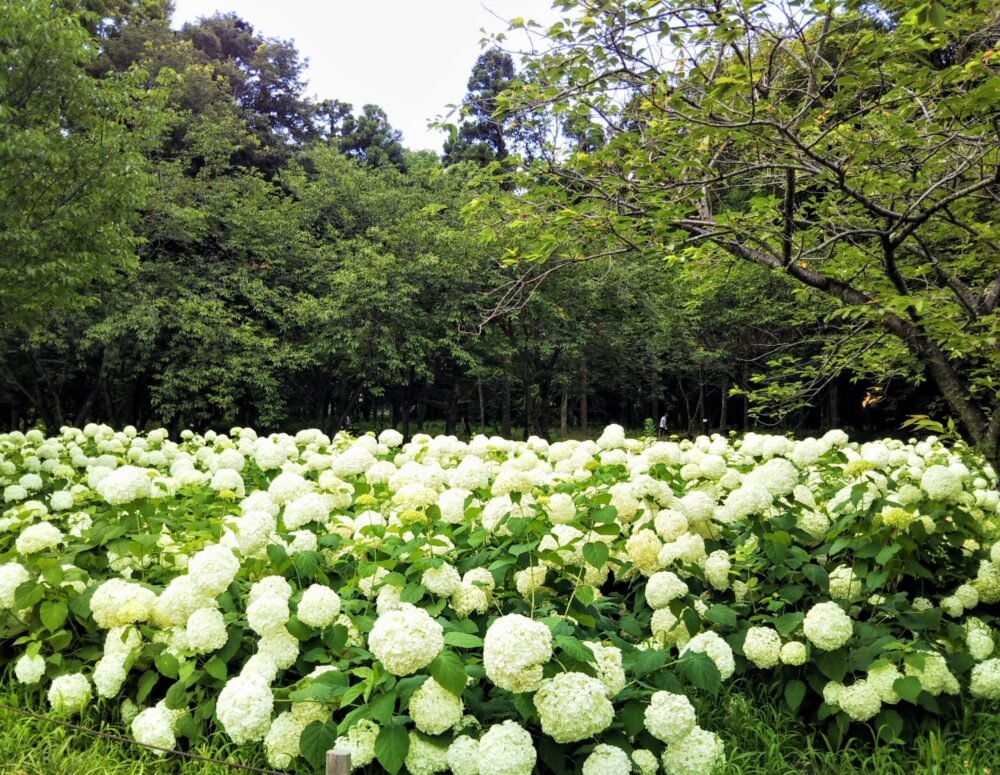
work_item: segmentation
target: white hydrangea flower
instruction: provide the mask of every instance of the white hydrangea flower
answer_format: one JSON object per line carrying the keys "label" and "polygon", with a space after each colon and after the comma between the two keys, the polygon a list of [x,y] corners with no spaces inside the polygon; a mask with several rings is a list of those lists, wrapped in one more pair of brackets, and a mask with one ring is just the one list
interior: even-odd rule
{"label": "white hydrangea flower", "polygon": [[480,775],[479,758],[479,741],[467,735],[460,735],[449,746],[447,756],[448,766],[453,775]]}
{"label": "white hydrangea flower", "polygon": [[606,744],[598,744],[584,762],[582,769],[582,775],[629,775],[631,771],[631,762],[627,753],[619,747]]}
{"label": "white hydrangea flower", "polygon": [[461,698],[444,688],[433,678],[429,678],[412,694],[409,705],[409,714],[418,730],[430,735],[439,735],[455,726],[461,719],[464,713],[464,704]]}
{"label": "white hydrangea flower", "polygon": [[20,555],[29,555],[56,548],[64,539],[63,533],[48,521],[42,521],[24,528],[16,539],[15,548]]}
{"label": "white hydrangea flower", "polygon": [[705,631],[693,637],[681,651],[681,656],[690,651],[704,653],[710,657],[718,669],[723,680],[727,680],[735,672],[735,661],[731,647],[716,633],[712,631]]}
{"label": "white hydrangea flower", "polygon": [[24,654],[15,662],[14,669],[15,679],[22,684],[31,685],[38,683],[44,675],[46,668],[46,662],[44,658],[39,655]]}
{"label": "white hydrangea flower", "polygon": [[790,641],[783,645],[779,653],[779,658],[783,665],[799,666],[803,664],[807,661],[807,649],[805,644],[800,641]]}
{"label": "white hydrangea flower", "polygon": [[830,601],[814,605],[807,613],[803,621],[803,631],[809,641],[822,650],[832,651],[846,644],[851,638],[853,631],[853,625],[850,618],[837,603]]}
{"label": "white hydrangea flower", "polygon": [[861,722],[866,721],[875,716],[881,709],[882,704],[878,691],[866,680],[862,679],[849,686],[842,687],[838,696],[838,705],[852,720]]}
{"label": "white hydrangea flower", "polygon": [[50,705],[55,713],[63,716],[76,714],[82,711],[90,701],[92,694],[90,683],[86,676],[80,673],[57,676],[51,683],[47,696]]}
{"label": "white hydrangea flower", "polygon": [[595,660],[594,667],[597,673],[596,677],[603,683],[606,689],[608,698],[612,699],[616,696],[625,688],[627,681],[623,666],[621,650],[615,646],[585,641],[584,645],[594,654]]}
{"label": "white hydrangea flower", "polygon": [[274,698],[268,683],[263,677],[251,673],[230,678],[219,694],[216,706],[216,716],[223,729],[232,741],[237,744],[263,740],[270,728]]}
{"label": "white hydrangea flower", "polygon": [[90,606],[94,621],[100,628],[109,629],[147,620],[153,611],[157,597],[154,592],[138,584],[118,578],[112,578],[98,586],[91,597]]}
{"label": "white hydrangea flower", "polygon": [[412,775],[434,775],[448,770],[448,748],[420,735],[412,729],[409,734],[410,743],[405,759],[405,765],[408,772]]}
{"label": "white hydrangea flower", "polygon": [[100,496],[110,505],[124,505],[149,497],[151,484],[150,472],[146,469],[126,465],[112,471],[97,482],[95,488]]}
{"label": "white hydrangea flower", "polygon": [[774,628],[763,626],[756,626],[750,628],[747,632],[743,647],[744,653],[748,660],[759,668],[769,669],[775,667],[779,662],[782,645],[780,636]]}
{"label": "white hydrangea flower", "polygon": [[[176,737],[173,730],[174,716],[172,712],[164,706],[158,705],[142,710],[132,720],[130,726],[133,738],[142,745],[170,749],[174,749],[176,745]],[[165,756],[165,751],[153,751],[157,756]]]}
{"label": "white hydrangea flower", "polygon": [[697,721],[694,708],[687,696],[659,690],[651,696],[644,715],[645,727],[651,735],[665,743],[677,742],[686,737],[694,728]]}
{"label": "white hydrangea flower", "polygon": [[301,735],[308,723],[298,718],[290,711],[286,711],[279,714],[272,723],[263,740],[269,766],[280,768],[287,768],[300,753],[300,741]]}
{"label": "white hydrangea flower", "polygon": [[185,633],[185,640],[189,649],[196,654],[206,654],[221,649],[228,642],[228,634],[223,614],[214,608],[206,607],[194,611],[187,619]]}
{"label": "white hydrangea flower", "polygon": [[421,584],[432,594],[444,597],[449,597],[457,591],[462,581],[460,574],[453,566],[446,562],[436,568],[428,568],[422,573]]}
{"label": "white hydrangea flower", "polygon": [[556,674],[553,678],[543,680],[534,696],[534,703],[539,715],[543,732],[559,743],[574,742],[593,736],[609,727],[614,717],[614,708],[607,698],[605,685],[598,680],[582,673],[569,672]]}
{"label": "white hydrangea flower", "polygon": [[403,603],[400,608],[379,616],[376,620],[368,637],[368,648],[390,673],[399,676],[409,675],[429,665],[444,647],[443,628],[422,609]]}
{"label": "white hydrangea flower", "polygon": [[975,665],[972,670],[970,681],[970,691],[973,696],[993,701],[1000,700],[1000,659],[992,658]]}
{"label": "white hydrangea flower", "polygon": [[217,544],[213,544],[205,547],[191,558],[188,564],[188,573],[192,580],[193,587],[201,594],[207,597],[215,597],[227,589],[240,569],[240,563],[230,548]]}
{"label": "white hydrangea flower", "polygon": [[552,633],[546,625],[518,614],[511,614],[497,618],[490,626],[484,638],[483,661],[487,677],[496,685],[505,690],[517,693],[537,691],[542,679],[543,667],[552,656]]}
{"label": "white hydrangea flower", "polygon": [[351,761],[352,767],[360,768],[369,765],[375,758],[375,742],[381,728],[374,722],[366,719],[362,719],[354,723],[348,730],[347,735],[336,738],[334,748],[346,750],[351,754]]}
{"label": "white hydrangea flower", "polygon": [[319,584],[314,584],[307,588],[299,602],[297,609],[297,616],[300,621],[308,626],[316,628],[323,628],[332,624],[340,614],[341,606],[341,600],[339,596],[334,590]]}
{"label": "white hydrangea flower", "polygon": [[646,602],[654,609],[666,608],[674,600],[682,597],[688,593],[689,589],[687,584],[671,571],[660,571],[649,577],[645,589]]}
{"label": "white hydrangea flower", "polygon": [[695,726],[688,735],[679,741],[669,744],[663,754],[662,759],[664,770],[671,775],[711,775],[725,764],[725,753],[724,744],[717,734]]}

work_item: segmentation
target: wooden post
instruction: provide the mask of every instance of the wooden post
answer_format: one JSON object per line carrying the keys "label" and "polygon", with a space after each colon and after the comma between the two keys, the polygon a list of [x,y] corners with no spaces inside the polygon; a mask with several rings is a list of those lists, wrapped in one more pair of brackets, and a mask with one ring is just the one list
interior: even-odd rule
{"label": "wooden post", "polygon": [[326,775],[350,775],[351,771],[351,755],[349,751],[340,749],[327,750],[326,759]]}

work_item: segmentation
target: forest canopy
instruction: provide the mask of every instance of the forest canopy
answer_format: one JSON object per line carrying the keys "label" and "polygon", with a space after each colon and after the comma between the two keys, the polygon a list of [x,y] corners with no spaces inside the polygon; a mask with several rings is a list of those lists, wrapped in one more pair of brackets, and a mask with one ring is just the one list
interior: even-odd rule
{"label": "forest canopy", "polygon": [[671,431],[840,426],[892,432],[918,414],[996,450],[998,288],[995,228],[998,186],[996,17],[980,3],[906,3],[714,4],[711,14],[696,4],[563,0],[564,20],[543,31],[535,56],[521,57],[496,43],[471,64],[467,95],[440,155],[409,150],[381,107],[306,97],[304,61],[291,42],[270,37],[233,13],[172,27],[169,2],[88,1],[83,7],[30,1],[13,4],[0,49],[0,301],[0,415],[8,427],[106,421],[114,424],[282,428],[391,424],[408,433],[434,420],[448,433],[567,434],[611,420],[636,428],[666,413]]}

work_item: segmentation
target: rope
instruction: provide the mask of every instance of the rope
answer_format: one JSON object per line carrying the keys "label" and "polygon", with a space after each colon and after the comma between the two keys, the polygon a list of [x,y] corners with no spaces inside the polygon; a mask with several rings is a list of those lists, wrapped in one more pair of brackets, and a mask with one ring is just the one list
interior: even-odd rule
{"label": "rope", "polygon": [[288,773],[280,771],[225,761],[178,750],[142,743],[133,739],[42,715],[20,708],[0,703],[0,709],[12,713],[113,741],[137,746],[191,760],[215,764],[234,769],[266,775],[288,775]]}

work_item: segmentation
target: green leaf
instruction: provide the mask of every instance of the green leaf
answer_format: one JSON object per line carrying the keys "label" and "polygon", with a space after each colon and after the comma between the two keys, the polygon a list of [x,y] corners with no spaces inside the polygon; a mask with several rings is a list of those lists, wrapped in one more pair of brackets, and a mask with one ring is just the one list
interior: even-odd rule
{"label": "green leaf", "polygon": [[801,705],[805,697],[807,688],[804,682],[797,680],[791,680],[785,685],[784,694],[785,701],[793,712],[797,710]]}
{"label": "green leaf", "polygon": [[467,685],[467,677],[462,660],[457,654],[449,649],[443,649],[430,665],[430,671],[433,678],[444,688],[456,696],[461,696]]}
{"label": "green leaf", "polygon": [[40,617],[43,624],[48,630],[53,632],[61,627],[67,618],[69,610],[67,604],[61,601],[48,601],[43,603],[40,609]]}
{"label": "green leaf", "polygon": [[721,673],[712,659],[706,654],[698,652],[690,652],[678,661],[678,671],[684,679],[694,686],[713,694],[717,693],[721,687]]}
{"label": "green leaf", "polygon": [[316,630],[302,623],[296,616],[292,616],[286,624],[285,629],[299,641],[307,641],[317,634]]}
{"label": "green leaf", "polygon": [[154,658],[154,663],[159,672],[168,678],[175,679],[178,675],[179,663],[177,659],[169,653],[162,652]]}
{"label": "green leaf", "polygon": [[645,722],[645,708],[644,704],[636,700],[632,700],[625,704],[619,712],[618,716],[622,723],[627,733],[630,737],[634,737],[644,730]]}
{"label": "green leaf", "polygon": [[272,543],[267,546],[266,552],[274,568],[278,573],[282,572],[289,558],[286,550],[281,545]]}
{"label": "green leaf", "polygon": [[372,719],[382,725],[389,723],[392,717],[397,697],[395,689],[384,694],[380,694],[371,700],[368,706],[370,714]]}
{"label": "green leaf", "polygon": [[708,610],[705,615],[706,620],[718,625],[725,627],[735,628],[737,626],[738,618],[736,611],[729,607],[724,605],[713,605]]}
{"label": "green leaf", "polygon": [[817,666],[822,673],[833,681],[842,681],[848,670],[848,664],[847,653],[845,649],[838,649],[838,650],[827,652],[819,651],[815,652],[814,660]]}
{"label": "green leaf", "polygon": [[205,672],[212,677],[218,680],[225,680],[228,676],[228,669],[225,662],[224,662],[216,656],[214,656],[204,664],[204,668]]}
{"label": "green leaf", "polygon": [[300,737],[300,748],[302,755],[313,768],[318,771],[325,767],[326,753],[335,746],[335,742],[338,736],[336,724],[314,721],[305,728]]}
{"label": "green leaf", "polygon": [[479,648],[483,646],[483,641],[480,637],[466,633],[452,631],[444,633],[444,640],[447,644],[461,648]]}
{"label": "green leaf", "polygon": [[662,669],[668,660],[670,655],[666,650],[647,649],[640,652],[636,658],[632,670],[633,674],[637,677],[641,677],[645,675]]}
{"label": "green leaf", "polygon": [[879,738],[886,742],[893,742],[900,739],[904,726],[904,722],[902,716],[896,711],[890,708],[882,710],[875,718],[872,722],[876,728]]}
{"label": "green leaf", "polygon": [[893,686],[893,690],[903,699],[915,705],[923,689],[921,682],[916,676],[906,676],[895,680]]}
{"label": "green leaf", "polygon": [[305,580],[310,580],[314,579],[323,557],[319,552],[303,551],[295,554],[293,558],[293,564],[300,577]]}
{"label": "green leaf", "polygon": [[804,619],[804,612],[794,612],[774,618],[773,623],[778,632],[784,635],[788,635],[796,630]]}
{"label": "green leaf", "polygon": [[609,558],[610,552],[608,546],[603,542],[592,542],[587,544],[583,548],[583,555],[585,559],[589,564],[598,569],[602,568]]}
{"label": "green leaf", "polygon": [[375,755],[380,764],[392,775],[396,775],[402,767],[409,749],[409,735],[405,727],[397,722],[382,727],[375,741]]}
{"label": "green leaf", "polygon": [[890,561],[902,548],[899,544],[892,544],[882,548],[875,556],[875,561],[879,566],[884,565]]}
{"label": "green leaf", "polygon": [[41,585],[32,581],[27,581],[17,587],[14,597],[14,604],[13,608],[18,611],[33,608],[43,597],[46,589]]}
{"label": "green leaf", "polygon": [[533,702],[532,695],[528,693],[518,693],[513,696],[512,703],[525,722],[529,722],[538,718],[538,714]]}
{"label": "green leaf", "polygon": [[138,681],[137,688],[136,702],[140,704],[144,702],[159,679],[160,674],[153,670],[146,670]]}
{"label": "green leaf", "polygon": [[589,664],[596,661],[593,651],[582,642],[573,636],[561,635],[554,638],[554,645],[569,657],[579,663]]}
{"label": "green leaf", "polygon": [[174,710],[186,708],[188,703],[188,692],[182,681],[178,681],[172,685],[165,695],[165,699],[166,705],[169,709]]}

